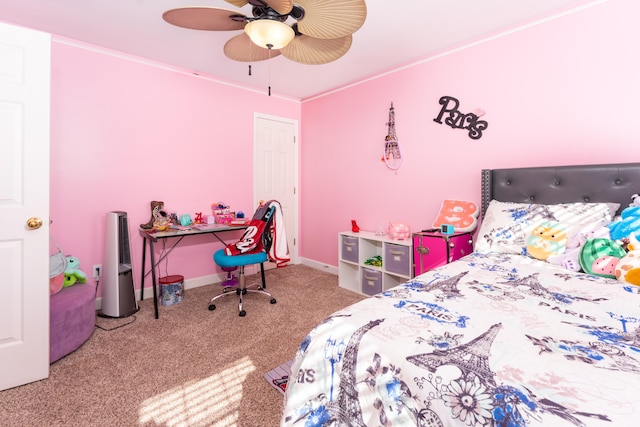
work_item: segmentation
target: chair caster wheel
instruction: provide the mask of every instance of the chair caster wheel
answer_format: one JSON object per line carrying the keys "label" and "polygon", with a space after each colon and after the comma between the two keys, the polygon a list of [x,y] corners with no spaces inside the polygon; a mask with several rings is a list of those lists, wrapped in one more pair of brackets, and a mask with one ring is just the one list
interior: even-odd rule
{"label": "chair caster wheel", "polygon": [[208,307],[209,310],[211,311],[215,310],[216,307],[215,304],[210,304]]}
{"label": "chair caster wheel", "polygon": [[239,310],[239,316],[242,317],[246,316],[246,312],[245,310],[241,310],[240,312]]}
{"label": "chair caster wheel", "polygon": [[272,298],[270,301],[271,304],[275,304],[277,302],[275,298]]}

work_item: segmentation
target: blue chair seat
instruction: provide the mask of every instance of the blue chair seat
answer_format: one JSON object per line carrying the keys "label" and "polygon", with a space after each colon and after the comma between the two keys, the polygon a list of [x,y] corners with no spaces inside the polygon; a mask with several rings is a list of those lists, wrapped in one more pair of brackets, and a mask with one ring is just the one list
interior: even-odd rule
{"label": "blue chair seat", "polygon": [[253,264],[258,264],[266,262],[268,259],[267,252],[261,252],[249,254],[237,255],[232,256],[226,255],[224,249],[220,249],[214,253],[213,260],[214,258],[215,263],[222,267],[236,267]]}
{"label": "blue chair seat", "polygon": [[[238,280],[235,282],[226,281],[222,283],[223,289],[221,293],[211,298],[208,308],[212,311],[216,309],[215,301],[220,298],[234,294],[238,296],[238,313],[241,317],[246,315],[246,311],[243,308],[243,298],[247,293],[260,294],[268,297],[271,304],[275,304],[276,300],[271,294],[266,291],[264,264],[269,260],[268,252],[271,244],[271,238],[267,238],[271,232],[271,226],[274,216],[275,206],[271,203],[259,205],[252,219],[264,221],[264,225],[260,235],[251,236],[261,241],[263,250],[255,253],[226,256],[224,249],[220,249],[214,252],[213,257],[215,263],[223,269],[238,267]],[[245,285],[245,266],[259,264],[260,266],[261,283],[257,284]],[[250,230],[255,233],[255,229]],[[252,243],[259,242],[257,240]]]}

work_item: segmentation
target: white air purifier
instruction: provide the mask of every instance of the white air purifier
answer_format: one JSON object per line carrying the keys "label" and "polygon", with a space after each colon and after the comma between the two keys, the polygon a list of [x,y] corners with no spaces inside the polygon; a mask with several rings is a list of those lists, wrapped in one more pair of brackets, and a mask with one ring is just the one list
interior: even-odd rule
{"label": "white air purifier", "polygon": [[139,310],[134,289],[134,276],[132,268],[127,213],[120,211],[107,212],[106,219],[106,228],[104,261],[102,267],[102,294],[101,309],[97,315],[103,317],[121,318],[130,316]]}

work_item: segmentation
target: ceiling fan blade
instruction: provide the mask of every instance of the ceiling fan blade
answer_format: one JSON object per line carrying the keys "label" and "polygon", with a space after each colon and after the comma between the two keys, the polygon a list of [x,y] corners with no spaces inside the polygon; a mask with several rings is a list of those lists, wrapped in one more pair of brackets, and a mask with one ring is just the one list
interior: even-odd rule
{"label": "ceiling fan blade", "polygon": [[281,15],[286,15],[292,10],[293,6],[293,1],[289,0],[265,0],[265,3],[271,8]]}
{"label": "ceiling fan blade", "polygon": [[365,20],[367,12],[366,5],[364,0],[296,0],[296,3],[304,9],[304,16],[297,23],[299,32],[314,38],[327,39],[332,39],[342,37],[355,32],[362,26]]}
{"label": "ceiling fan blade", "polygon": [[226,2],[231,4],[240,8],[241,7],[242,7],[249,3],[248,2],[247,0],[225,0]]}
{"label": "ceiling fan blade", "polygon": [[280,50],[283,56],[296,62],[311,65],[325,64],[333,61],[343,56],[349,49],[352,43],[352,35],[350,34],[343,37],[331,39],[320,39],[302,35],[296,37],[286,46]]}
{"label": "ceiling fan blade", "polygon": [[[186,7],[172,9],[165,11],[162,16],[165,21],[176,26],[191,29],[216,31],[239,30],[243,29],[246,24],[246,16],[236,11],[218,8],[208,7]],[[237,20],[232,19],[234,16]]]}
{"label": "ceiling fan blade", "polygon": [[232,60],[243,62],[256,62],[273,58],[281,54],[279,50],[262,48],[252,43],[248,35],[242,33],[233,37],[226,42],[223,50],[225,55]]}

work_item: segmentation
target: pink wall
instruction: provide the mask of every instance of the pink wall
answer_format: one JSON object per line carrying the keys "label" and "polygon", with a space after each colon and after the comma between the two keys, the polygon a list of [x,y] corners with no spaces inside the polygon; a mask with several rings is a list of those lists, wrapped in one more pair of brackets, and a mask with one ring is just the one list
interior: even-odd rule
{"label": "pink wall", "polygon": [[[631,0],[610,1],[464,49],[302,104],[301,237],[300,256],[330,265],[337,265],[337,232],[350,229],[350,219],[356,219],[363,230],[372,230],[391,221],[405,221],[414,231],[427,227],[435,217],[442,199],[466,199],[480,202],[480,169],[487,168],[563,164],[626,162],[640,161],[637,145],[640,135],[637,124],[638,102],[640,98],[639,60],[634,42],[640,39],[640,28],[635,20],[640,14],[640,4]],[[464,131],[433,122],[440,109],[439,98],[445,95],[456,97],[464,114],[481,107],[489,126],[480,140],[471,140]],[[380,160],[387,130],[386,121],[391,100],[395,105],[397,133],[405,161],[398,172],[388,170]]]}
{"label": "pink wall", "polygon": [[[65,253],[77,256],[81,263],[81,269],[90,275],[92,264],[102,264],[104,251],[105,213],[114,210],[127,211],[130,226],[132,255],[137,288],[139,287],[142,240],[137,232],[138,225],[150,219],[150,200],[163,200],[168,211],[181,213],[210,212],[211,202],[224,201],[236,209],[253,213],[253,128],[254,112],[300,120],[300,103],[243,90],[180,73],[55,41],[52,47],[51,189],[51,232]],[[218,273],[210,256],[221,245],[209,236],[180,244],[182,248],[172,254],[167,268],[168,274],[183,274],[187,279]]]}
{"label": "pink wall", "polygon": [[[103,263],[105,213],[112,210],[128,211],[132,234],[132,254],[139,287],[141,240],[135,230],[149,219],[149,201],[163,199],[169,211],[187,212],[208,211],[210,203],[223,200],[240,209],[252,211],[253,113],[258,112],[297,120],[301,122],[300,257],[331,265],[337,265],[337,232],[350,228],[350,219],[357,219],[363,229],[374,229],[391,221],[406,221],[415,231],[430,225],[443,198],[479,199],[479,176],[481,168],[537,165],[640,161],[636,147],[639,134],[635,118],[640,91],[637,56],[632,41],[640,39],[640,30],[634,21],[640,8],[633,0],[615,0],[441,56],[379,78],[303,103],[275,98],[60,42],[53,42],[52,63],[51,199],[52,233],[66,253],[79,256],[83,270],[90,272],[92,264]],[[434,123],[443,94],[459,98],[462,113],[484,108],[489,126],[481,140],[470,140],[465,131]],[[210,255],[220,244],[194,242],[171,254],[168,272],[195,278],[215,273]],[[397,131],[405,160],[399,172],[388,171],[381,161],[388,111],[391,100],[396,108]]]}

